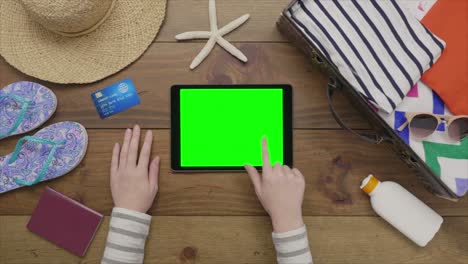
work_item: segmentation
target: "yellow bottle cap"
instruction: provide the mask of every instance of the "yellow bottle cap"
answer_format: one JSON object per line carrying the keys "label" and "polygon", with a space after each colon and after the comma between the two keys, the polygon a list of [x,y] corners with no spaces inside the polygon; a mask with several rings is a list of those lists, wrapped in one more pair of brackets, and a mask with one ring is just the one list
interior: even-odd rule
{"label": "yellow bottle cap", "polygon": [[377,186],[380,182],[377,178],[372,175],[370,175],[364,179],[360,187],[365,193],[370,194]]}

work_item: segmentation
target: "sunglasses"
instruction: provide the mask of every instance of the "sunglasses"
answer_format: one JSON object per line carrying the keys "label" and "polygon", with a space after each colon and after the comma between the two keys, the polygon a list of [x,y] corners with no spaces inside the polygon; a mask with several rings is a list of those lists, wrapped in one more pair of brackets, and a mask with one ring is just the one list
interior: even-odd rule
{"label": "sunglasses", "polygon": [[463,115],[457,116],[452,116],[438,115],[427,113],[416,113],[408,112],[404,114],[407,120],[407,121],[398,128],[397,130],[401,132],[406,126],[409,126],[409,130],[414,137],[422,139],[427,137],[434,133],[438,127],[441,123],[445,123],[447,130],[449,138],[456,141],[460,141],[467,136],[468,132],[468,116]]}

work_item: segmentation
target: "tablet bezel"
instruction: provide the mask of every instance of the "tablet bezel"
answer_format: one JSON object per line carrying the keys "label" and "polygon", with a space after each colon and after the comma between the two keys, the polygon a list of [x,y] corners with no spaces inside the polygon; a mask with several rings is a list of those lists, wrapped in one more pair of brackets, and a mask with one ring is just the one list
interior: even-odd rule
{"label": "tablet bezel", "polygon": [[[174,171],[184,172],[217,171],[243,171],[245,170],[243,166],[211,166],[181,167],[180,164],[181,160],[180,151],[180,89],[239,89],[243,88],[266,89],[277,88],[283,90],[283,163],[288,166],[292,167],[293,163],[293,97],[291,85],[285,84],[272,84],[268,85],[264,84],[258,85],[260,84],[250,85],[243,84],[241,85],[175,85],[171,87],[171,169]],[[261,170],[261,166],[256,166],[257,169]]]}

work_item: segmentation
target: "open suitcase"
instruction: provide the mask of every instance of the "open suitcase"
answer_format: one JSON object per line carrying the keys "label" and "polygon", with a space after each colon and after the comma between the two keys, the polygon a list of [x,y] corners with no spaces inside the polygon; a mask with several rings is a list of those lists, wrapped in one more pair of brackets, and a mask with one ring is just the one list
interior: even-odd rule
{"label": "open suitcase", "polygon": [[[285,9],[281,15],[277,23],[278,29],[312,60],[311,61],[322,69],[331,77],[326,91],[330,110],[337,123],[343,128],[358,136],[368,142],[375,144],[389,143],[392,148],[407,165],[414,170],[421,181],[430,192],[440,197],[452,200],[456,200],[460,197],[440,179],[432,170],[379,115],[363,96],[355,90],[343,76],[339,72],[337,68],[333,66],[319,50],[301,31],[287,14],[289,8],[295,4],[299,0],[293,0]],[[335,92],[343,92],[352,104],[370,123],[376,132],[372,134],[355,131],[350,128],[341,120],[339,115],[335,110],[333,106],[333,97]]]}

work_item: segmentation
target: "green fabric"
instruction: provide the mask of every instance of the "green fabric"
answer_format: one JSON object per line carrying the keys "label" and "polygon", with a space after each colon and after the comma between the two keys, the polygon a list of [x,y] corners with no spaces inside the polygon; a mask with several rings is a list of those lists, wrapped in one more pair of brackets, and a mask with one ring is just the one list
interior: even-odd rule
{"label": "green fabric", "polygon": [[444,157],[454,159],[468,159],[468,137],[465,137],[460,143],[460,145],[454,145],[438,143],[423,141],[423,145],[425,153],[425,161],[432,170],[439,176],[441,175],[441,170],[440,165],[438,161],[438,157]]}

